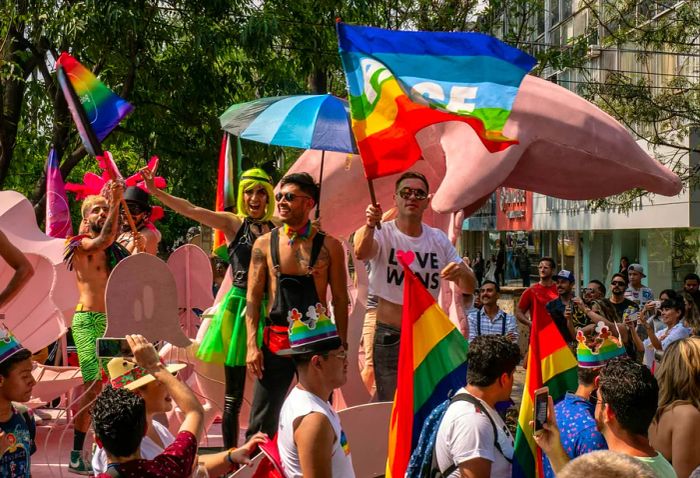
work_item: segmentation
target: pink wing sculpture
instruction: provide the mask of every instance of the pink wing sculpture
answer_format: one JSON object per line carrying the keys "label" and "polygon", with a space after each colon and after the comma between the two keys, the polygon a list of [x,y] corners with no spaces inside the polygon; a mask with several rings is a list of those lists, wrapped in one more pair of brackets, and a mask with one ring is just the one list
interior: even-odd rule
{"label": "pink wing sculpture", "polygon": [[175,280],[177,290],[178,308],[180,319],[180,324],[188,337],[195,337],[201,320],[193,310],[197,309],[203,311],[212,306],[214,300],[212,288],[213,277],[210,260],[202,249],[194,245],[186,244],[174,251],[168,259],[167,264]]}

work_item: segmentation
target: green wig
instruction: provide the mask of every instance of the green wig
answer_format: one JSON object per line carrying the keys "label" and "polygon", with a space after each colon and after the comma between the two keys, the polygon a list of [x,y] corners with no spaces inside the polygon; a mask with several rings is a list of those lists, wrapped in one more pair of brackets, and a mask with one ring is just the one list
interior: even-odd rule
{"label": "green wig", "polygon": [[237,200],[237,215],[243,219],[248,216],[244,198],[244,191],[248,190],[259,185],[265,189],[268,197],[266,210],[264,215],[260,220],[265,221],[269,221],[273,216],[275,209],[275,202],[273,186],[271,177],[263,170],[259,168],[253,168],[244,172],[241,176],[238,187]]}

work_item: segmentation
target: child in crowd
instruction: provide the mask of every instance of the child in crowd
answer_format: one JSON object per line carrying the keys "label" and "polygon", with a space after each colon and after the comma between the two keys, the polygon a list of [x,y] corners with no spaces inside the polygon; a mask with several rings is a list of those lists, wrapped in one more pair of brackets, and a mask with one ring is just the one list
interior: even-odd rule
{"label": "child in crowd", "polygon": [[29,400],[36,381],[32,375],[32,367],[31,352],[23,347],[4,325],[0,323],[0,476],[7,478],[27,478],[31,477],[30,468],[30,456],[36,451],[35,440],[36,427],[33,415],[26,407],[14,402],[25,402]]}

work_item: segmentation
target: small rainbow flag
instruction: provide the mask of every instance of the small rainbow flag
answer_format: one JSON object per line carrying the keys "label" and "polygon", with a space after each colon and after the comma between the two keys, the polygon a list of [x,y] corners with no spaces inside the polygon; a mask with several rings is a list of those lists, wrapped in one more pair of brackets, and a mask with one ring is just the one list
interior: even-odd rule
{"label": "small rainbow flag", "polygon": [[412,451],[416,445],[425,420],[433,409],[466,384],[468,343],[415,274],[407,261],[411,259],[407,254],[400,252],[396,254],[405,271],[404,296],[397,383],[397,388],[391,415],[386,476],[390,478],[404,478]]}
{"label": "small rainbow flag", "polygon": [[[233,211],[236,204],[236,199],[234,189],[235,185],[234,180],[235,176],[231,153],[230,140],[230,134],[224,133],[222,140],[219,157],[218,173],[216,197],[215,211]],[[228,262],[227,242],[223,231],[216,229],[214,233],[213,253],[222,259]]]}
{"label": "small rainbow flag", "polygon": [[534,391],[544,386],[549,386],[549,392],[556,404],[568,391],[574,391],[577,387],[577,361],[546,309],[545,302],[536,298],[532,303],[532,325],[526,376],[516,435],[512,474],[513,478],[540,478],[544,477],[542,465],[542,450],[534,443],[533,430],[528,423],[533,420],[534,404]]}
{"label": "small rainbow flag", "polygon": [[348,85],[352,127],[363,162],[367,179],[372,179],[404,171],[422,156],[415,134],[424,128],[440,122],[459,121],[470,125],[490,152],[500,151],[517,142],[504,136],[502,132],[510,113],[522,79],[537,62],[533,57],[494,38],[480,33],[454,32],[391,31],[373,27],[353,26],[338,22],[337,27],[340,54]]}
{"label": "small rainbow flag", "polygon": [[58,80],[68,105],[82,141],[89,153],[94,156],[98,156],[101,152],[100,144],[119,123],[126,116],[133,110],[133,106],[125,100],[114,93],[96,78],[94,74],[68,53],[63,52],[59,57],[56,63]]}

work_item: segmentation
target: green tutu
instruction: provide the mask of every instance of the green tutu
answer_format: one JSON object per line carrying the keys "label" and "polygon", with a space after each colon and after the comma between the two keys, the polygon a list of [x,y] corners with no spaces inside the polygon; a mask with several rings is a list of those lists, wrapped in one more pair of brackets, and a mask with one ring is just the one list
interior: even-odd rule
{"label": "green tutu", "polygon": [[[223,364],[230,366],[246,366],[247,334],[245,317],[246,297],[246,290],[232,286],[229,292],[221,304],[212,320],[199,348],[196,357],[205,362]],[[262,346],[263,331],[268,301],[264,299],[261,305],[261,311],[258,334],[258,347]]]}

